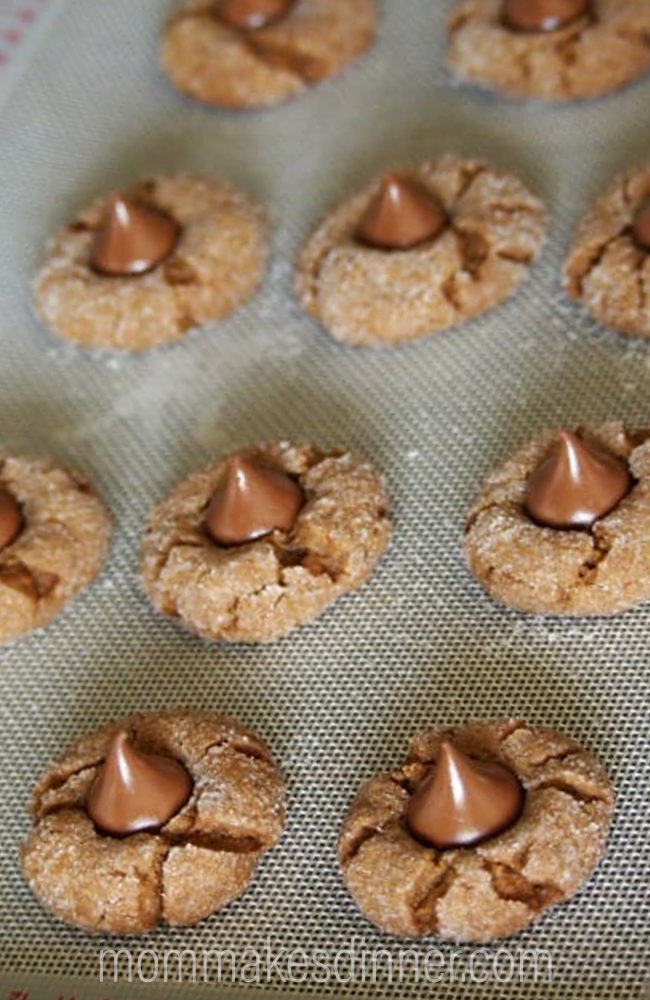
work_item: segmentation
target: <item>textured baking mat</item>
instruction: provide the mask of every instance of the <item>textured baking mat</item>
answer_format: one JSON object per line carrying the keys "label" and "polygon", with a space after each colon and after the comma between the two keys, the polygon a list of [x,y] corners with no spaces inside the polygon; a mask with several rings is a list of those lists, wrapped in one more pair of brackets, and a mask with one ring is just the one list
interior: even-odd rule
{"label": "textured baking mat", "polygon": [[[566,730],[587,743],[606,763],[618,787],[618,810],[607,856],[584,891],[507,946],[551,952],[554,982],[439,984],[438,996],[640,997],[648,968],[650,897],[650,745],[648,667],[650,604],[610,621],[562,621],[522,616],[492,603],[467,574],[459,547],[463,518],[484,472],[545,425],[622,419],[646,427],[650,418],[650,346],[602,332],[561,296],[558,270],[575,222],[615,170],[650,156],[649,80],[608,100],[560,109],[503,102],[450,86],[443,71],[446,3],[418,0],[384,3],[378,45],[362,64],[297,101],[267,113],[219,114],[184,101],[156,71],[156,40],[167,11],[161,0],[53,0],[48,30],[0,110],[0,425],[5,448],[51,454],[84,470],[101,488],[116,517],[116,545],[99,582],[50,628],[0,651],[2,746],[0,773],[0,970],[20,989],[20,975],[97,977],[99,951],[116,943],[82,936],[46,916],[19,875],[18,846],[29,825],[25,810],[31,787],[53,756],[79,732],[120,713],[181,703],[233,713],[268,737],[287,774],[290,789],[288,830],[241,901],[190,931],[160,931],[132,948],[257,949],[288,947],[336,951],[362,936],[366,949],[406,947],[375,932],[349,900],[334,863],[337,832],[349,798],[363,779],[402,760],[410,735],[433,724],[508,713]],[[210,646],[154,615],[139,590],[136,551],[147,510],[180,478],[228,447],[278,436],[361,448],[385,470],[392,496],[395,530],[392,547],[369,585],[290,638],[265,648]],[[336,344],[297,309],[291,295],[293,258],[320,213],[383,168],[446,150],[486,157],[515,170],[548,201],[553,221],[543,259],[511,302],[473,323],[400,349],[357,352]],[[235,181],[268,205],[273,224],[272,262],[263,291],[230,321],[198,331],[179,346],[137,357],[94,356],[61,346],[31,316],[29,283],[48,233],[99,191],[152,171],[201,170]],[[288,993],[428,997],[432,985],[411,980],[402,984],[269,984]],[[422,954],[438,943],[431,938],[417,946]]]}

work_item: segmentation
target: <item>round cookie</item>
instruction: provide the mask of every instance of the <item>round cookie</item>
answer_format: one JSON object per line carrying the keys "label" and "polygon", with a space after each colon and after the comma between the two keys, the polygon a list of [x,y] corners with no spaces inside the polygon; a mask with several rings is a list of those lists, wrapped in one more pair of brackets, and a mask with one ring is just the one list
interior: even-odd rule
{"label": "round cookie", "polygon": [[[455,941],[487,942],[519,932],[548,908],[572,896],[587,881],[603,852],[613,809],[613,796],[609,779],[600,765],[578,743],[552,730],[534,728],[516,720],[498,720],[451,729],[434,729],[413,741],[406,765],[397,771],[370,779],[360,790],[341,829],[338,854],[345,882],[356,903],[367,918],[389,934],[417,936],[428,934]],[[516,774],[526,794],[522,815],[509,829],[473,847],[440,850],[423,844],[410,833],[406,818],[413,791],[436,762],[442,740],[450,740],[472,758],[500,763]]]}
{"label": "round cookie", "polygon": [[375,0],[297,0],[287,16],[267,26],[252,30],[237,30],[217,17],[215,0],[184,0],[179,10],[170,20],[165,29],[160,56],[161,66],[176,88],[183,93],[212,105],[233,108],[259,108],[275,105],[302,93],[307,87],[337,74],[365,53],[374,40],[377,18]]}
{"label": "round cookie", "polygon": [[449,65],[458,79],[492,89],[509,96],[561,101],[600,96],[615,91],[639,77],[650,66],[650,48],[647,43],[650,27],[650,8],[645,0],[592,0],[585,15],[576,17],[557,30],[547,31],[514,30],[504,21],[502,0],[469,0],[459,4],[449,22]]}
{"label": "round cookie", "polygon": [[511,607],[527,612],[566,615],[607,615],[621,612],[650,597],[650,433],[627,431],[621,423],[612,422],[597,429],[581,429],[582,438],[627,462],[634,482],[633,488],[610,513],[596,520],[589,530],[564,530],[542,526],[530,518],[525,507],[527,481],[550,447],[557,432],[544,433],[518,451],[498,469],[489,475],[467,520],[464,542],[465,553],[472,573],[491,596]]}
{"label": "round cookie", "polygon": [[579,225],[572,248],[564,266],[564,286],[570,296],[583,301],[590,314],[600,322],[624,334],[650,337],[650,308],[647,289],[650,281],[650,247],[641,246],[634,237],[633,228],[635,218],[650,194],[650,165],[620,174]]}
{"label": "round cookie", "polygon": [[387,251],[366,245],[356,238],[357,227],[381,186],[380,178],[331,213],[318,227],[299,257],[296,284],[297,295],[304,309],[326,326],[335,338],[356,346],[394,344],[444,329],[475,316],[500,303],[513,292],[540,251],[544,236],[546,216],[544,206],[513,174],[487,164],[447,155],[399,173],[433,195],[446,211],[448,225],[436,239],[410,249]]}
{"label": "round cookie", "polygon": [[[203,712],[178,710],[159,713],[136,714],[79,739],[44,776],[35,789],[32,806],[34,826],[21,847],[22,868],[35,895],[55,916],[85,931],[136,934],[147,932],[163,922],[179,926],[194,925],[244,893],[264,852],[276,844],[284,823],[284,784],[267,746],[256,734],[229,718]],[[99,831],[86,812],[86,802],[112,739],[119,730],[127,729],[146,750],[177,760],[188,770],[194,788],[187,804],[160,829],[115,838]]]}
{"label": "round cookie", "polygon": [[21,521],[18,533],[0,548],[0,645],[25,633],[46,626],[72,598],[91,583],[99,573],[109,553],[112,532],[110,515],[88,482],[77,473],[63,469],[48,460],[19,456],[0,457],[0,493],[11,498],[17,504]]}
{"label": "round cookie", "polygon": [[290,531],[278,530],[244,544],[225,546],[214,543],[205,530],[206,510],[225,471],[228,458],[195,473],[179,485],[166,500],[153,510],[141,547],[141,569],[145,591],[156,609],[179,620],[186,628],[210,639],[255,643],[273,641],[318,616],[333,599],[365,583],[388,544],[391,529],[386,513],[388,502],[381,480],[372,465],[360,456],[338,450],[323,452],[312,446],[284,442],[263,444],[236,454],[283,471],[300,485],[305,501]]}
{"label": "round cookie", "polygon": [[180,339],[190,327],[227,316],[252,295],[263,278],[267,248],[267,229],[262,209],[243,193],[220,180],[180,174],[145,180],[128,193],[137,201],[167,214],[180,225],[180,236],[171,256],[148,272],[127,278],[100,274],[90,265],[94,238],[110,202],[109,197],[99,198],[53,237],[35,280],[35,309],[44,323],[60,336],[86,347],[140,351]]}

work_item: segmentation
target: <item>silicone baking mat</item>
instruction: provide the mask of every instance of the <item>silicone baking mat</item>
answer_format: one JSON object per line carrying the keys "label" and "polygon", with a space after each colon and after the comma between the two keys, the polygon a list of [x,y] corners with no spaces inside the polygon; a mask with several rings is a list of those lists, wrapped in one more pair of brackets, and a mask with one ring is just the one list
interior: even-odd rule
{"label": "silicone baking mat", "polygon": [[[650,745],[648,663],[650,604],[611,620],[557,620],[523,616],[492,603],[467,573],[460,546],[464,516],[484,473],[543,426],[619,419],[646,427],[650,418],[650,345],[606,334],[563,298],[558,274],[575,222],[615,171],[650,156],[650,79],[606,100],[557,108],[501,101],[450,85],[444,72],[445,20],[451,4],[427,0],[392,0],[383,4],[378,43],[366,59],[339,79],[273,111],[239,114],[211,112],[176,95],[157,71],[155,48],[169,6],[159,0],[51,0],[21,66],[4,89],[0,116],[0,424],[4,448],[52,455],[85,471],[99,486],[116,516],[115,546],[101,579],[47,630],[1,650],[0,877],[0,972],[8,988],[45,975],[43,997],[73,994],[71,976],[97,981],[102,947],[223,949],[318,948],[334,952],[361,938],[367,950],[408,946],[376,932],[354,908],[334,863],[338,829],[349,799],[363,779],[402,760],[411,735],[433,724],[507,713],[566,730],[600,754],[617,784],[618,808],[608,853],[585,891],[505,946],[551,952],[554,982],[440,982],[436,994],[630,1000],[641,995],[648,970],[650,898]],[[268,737],[288,777],[289,805],[287,832],[242,900],[191,930],[159,932],[136,942],[88,938],[51,919],[32,897],[20,875],[17,846],[29,827],[25,810],[31,788],[47,764],[77,734],[123,712],[178,705],[213,708],[236,715]],[[320,621],[269,647],[208,646],[153,613],[139,589],[136,549],[148,509],[183,476],[225,450],[254,440],[287,437],[360,448],[385,471],[393,502],[394,538],[389,552],[367,587],[337,603]],[[516,171],[548,201],[552,222],[543,258],[512,301],[470,324],[398,349],[356,351],[337,344],[297,308],[292,296],[292,266],[297,250],[320,214],[380,170],[449,150],[486,158]],[[272,260],[265,285],[256,298],[228,321],[207,326],[173,348],[118,358],[69,349],[41,328],[30,311],[30,281],[49,233],[98,192],[153,172],[188,169],[223,176],[247,189],[268,206],[273,226]],[[308,995],[426,997],[434,988],[424,981],[393,984],[262,983],[268,988]],[[440,943],[429,939],[413,946],[422,954]]]}

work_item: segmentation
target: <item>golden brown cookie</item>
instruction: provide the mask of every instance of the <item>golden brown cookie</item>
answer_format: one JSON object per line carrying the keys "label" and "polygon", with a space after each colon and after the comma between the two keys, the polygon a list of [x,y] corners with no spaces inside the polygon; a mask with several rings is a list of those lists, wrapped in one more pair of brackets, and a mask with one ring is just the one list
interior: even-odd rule
{"label": "golden brown cookie", "polygon": [[371,464],[360,456],[337,450],[323,452],[313,446],[282,443],[261,445],[239,453],[249,459],[259,460],[290,475],[301,487],[305,500],[291,531],[278,530],[245,544],[226,546],[216,544],[205,531],[206,512],[226,468],[227,458],[187,478],[153,511],[141,546],[141,569],[145,590],[156,609],[176,618],[188,629],[210,639],[256,643],[274,640],[318,616],[337,597],[362,585],[368,578],[389,543],[390,527],[386,512],[388,503],[381,479]]}
{"label": "golden brown cookie", "polygon": [[252,295],[262,279],[266,260],[267,229],[262,209],[246,195],[222,181],[180,174],[148,179],[128,193],[142,203],[164,211],[180,225],[180,237],[170,257],[146,273],[130,277],[115,277],[97,273],[91,266],[90,259],[94,238],[110,199],[99,198],[53,237],[35,280],[35,307],[42,321],[62,337],[89,348],[140,350],[179,340],[191,327],[228,315]]}
{"label": "golden brown cookie", "polygon": [[634,236],[634,221],[650,193],[650,165],[620,174],[583,220],[577,230],[571,251],[564,265],[564,284],[569,296],[583,301],[590,314],[600,322],[624,334],[650,337],[650,246],[642,246]]}
{"label": "golden brown cookie", "polygon": [[358,346],[399,343],[450,327],[488,310],[508,297],[521,282],[541,248],[545,230],[546,213],[543,204],[513,174],[481,162],[446,155],[400,173],[426,189],[439,200],[447,214],[448,225],[436,239],[410,249],[387,251],[367,246],[356,238],[357,228],[382,181],[378,179],[333,212],[320,224],[299,257],[296,283],[297,295],[304,309],[326,326],[336,339]]}
{"label": "golden brown cookie", "polygon": [[504,95],[558,101],[600,96],[617,90],[640,76],[650,66],[650,7],[646,0],[592,0],[585,15],[577,17],[557,30],[532,32],[512,30],[504,21],[502,0],[468,0],[459,4],[449,23],[449,66],[459,79],[498,91]]}
{"label": "golden brown cookie", "polygon": [[[613,790],[604,769],[577,742],[552,730],[535,728],[514,720],[497,720],[449,729],[436,728],[414,740],[406,765],[397,771],[371,779],[360,790],[343,825],[339,843],[339,858],[347,888],[365,916],[386,932],[397,935],[434,935],[457,941],[487,942],[519,932],[548,908],[572,896],[587,881],[603,853],[613,808]],[[522,816],[505,831],[473,847],[440,850],[424,845],[411,834],[405,818],[413,792],[437,759],[442,740],[450,740],[471,758],[500,763],[516,774],[526,794]]]}
{"label": "golden brown cookie", "polygon": [[53,620],[67,603],[95,579],[107,558],[111,539],[111,520],[106,508],[85,479],[77,473],[59,467],[49,460],[18,456],[0,457],[0,492],[17,506],[16,531],[6,537],[6,544],[0,546],[0,645],[23,634],[43,627]]}
{"label": "golden brown cookie", "polygon": [[[32,806],[34,826],[21,848],[23,870],[35,895],[55,916],[86,931],[132,934],[145,933],[163,922],[174,925],[194,925],[244,893],[264,852],[276,844],[284,823],[284,784],[266,744],[254,733],[233,720],[209,713],[180,710],[158,713],[136,714],[79,739],[44,776],[35,789]],[[116,837],[100,832],[89,817],[84,806],[112,738],[126,728],[146,751],[175,759],[187,769],[194,784],[188,803],[161,830]]]}
{"label": "golden brown cookie", "polygon": [[234,108],[251,108],[275,105],[299,94],[307,87],[337,74],[364,54],[374,40],[377,16],[374,0],[297,0],[286,17],[268,26],[248,31],[236,30],[216,16],[216,0],[184,0],[179,10],[170,20],[165,29],[160,56],[161,67],[181,92],[212,105]]}
{"label": "golden brown cookie", "polygon": [[589,530],[565,530],[541,526],[529,516],[524,505],[527,482],[547,451],[557,432],[544,433],[518,451],[503,465],[488,476],[467,521],[464,546],[470,569],[476,578],[492,597],[521,611],[567,615],[608,615],[623,611],[650,597],[650,440],[647,433],[627,431],[621,423],[609,423],[597,429],[583,428],[581,433],[585,440],[603,448],[627,462],[634,481],[633,489],[612,511],[596,521]]}

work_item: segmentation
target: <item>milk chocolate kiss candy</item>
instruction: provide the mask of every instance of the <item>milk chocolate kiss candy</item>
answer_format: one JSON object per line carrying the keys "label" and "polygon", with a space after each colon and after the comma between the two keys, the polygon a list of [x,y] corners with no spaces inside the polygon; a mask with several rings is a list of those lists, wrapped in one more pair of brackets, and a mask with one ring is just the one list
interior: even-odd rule
{"label": "milk chocolate kiss candy", "polygon": [[552,32],[563,28],[578,18],[587,14],[591,5],[590,0],[505,0],[502,10],[503,20],[507,26],[517,31],[528,32]]}
{"label": "milk chocolate kiss candy", "polygon": [[110,199],[100,225],[95,234],[91,250],[91,267],[100,274],[107,276],[124,277],[141,275],[151,270],[170,256],[176,246],[180,233],[180,228],[174,220],[158,209],[121,195],[116,195]]}
{"label": "milk chocolate kiss candy", "polygon": [[645,250],[650,251],[650,197],[647,197],[638,209],[633,222],[633,235],[638,245]]}
{"label": "milk chocolate kiss candy", "polygon": [[209,505],[205,522],[205,529],[214,541],[225,546],[242,544],[264,536],[276,529],[287,531],[291,529],[304,502],[304,496],[299,484],[279,470],[239,456],[233,456],[227,461],[225,470]]}
{"label": "milk chocolate kiss candy", "polygon": [[158,830],[167,823],[189,799],[193,785],[189,774],[180,762],[164,756],[141,752],[131,743],[127,732],[121,730],[113,739],[98,775],[90,791],[86,805],[87,813],[99,829],[108,834],[122,836],[145,830]]}
{"label": "milk chocolate kiss candy", "polygon": [[0,550],[10,545],[18,536],[22,530],[24,523],[22,513],[20,507],[13,497],[6,491],[0,489]]}
{"label": "milk chocolate kiss candy", "polygon": [[526,494],[526,508],[531,517],[540,524],[558,529],[589,528],[596,520],[610,512],[627,494],[634,484],[626,464],[616,456],[586,442],[574,433],[565,430],[560,432],[547,453],[529,477]]}
{"label": "milk chocolate kiss candy", "polygon": [[255,30],[276,22],[287,16],[296,0],[220,0],[216,6],[216,11],[219,18],[231,26],[242,30]]}
{"label": "milk chocolate kiss candy", "polygon": [[447,217],[444,209],[436,197],[418,183],[391,173],[383,178],[377,193],[370,203],[361,219],[355,235],[359,241],[375,248],[386,250],[406,250],[437,237],[447,225]]}
{"label": "milk chocolate kiss candy", "polygon": [[514,824],[522,812],[525,794],[516,776],[500,763],[471,759],[448,741],[443,741],[440,746],[437,762],[412,795],[407,814],[408,827],[417,839],[440,850],[472,846],[498,834]]}

